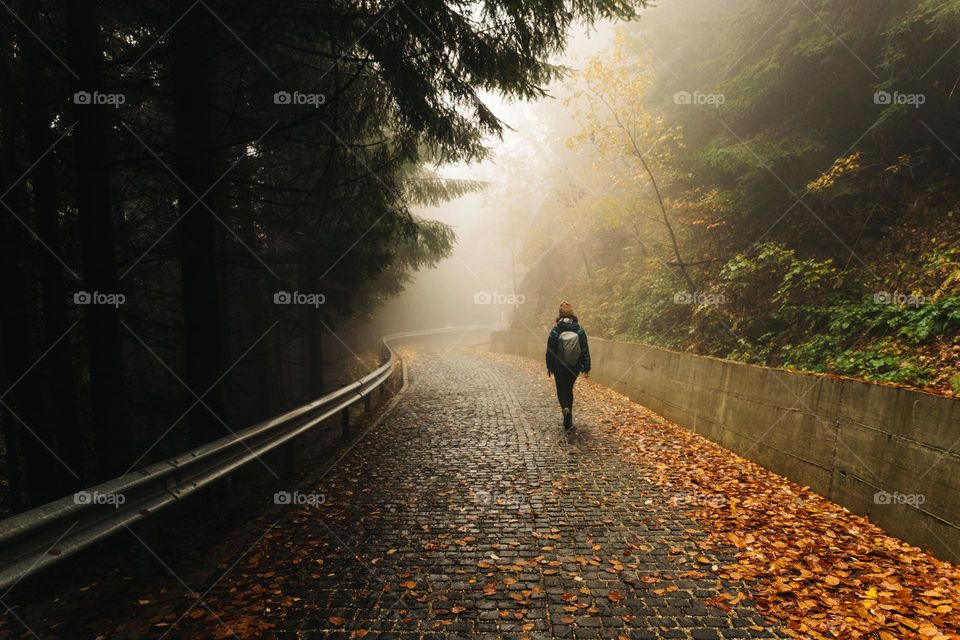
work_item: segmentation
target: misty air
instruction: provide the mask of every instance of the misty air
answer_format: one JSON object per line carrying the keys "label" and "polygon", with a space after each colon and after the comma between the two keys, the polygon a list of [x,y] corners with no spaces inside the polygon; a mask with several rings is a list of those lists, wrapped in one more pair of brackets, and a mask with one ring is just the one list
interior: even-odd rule
{"label": "misty air", "polygon": [[338,0],[256,3],[245,0],[0,0],[0,640],[309,640],[643,640],[960,640],[960,0]]}

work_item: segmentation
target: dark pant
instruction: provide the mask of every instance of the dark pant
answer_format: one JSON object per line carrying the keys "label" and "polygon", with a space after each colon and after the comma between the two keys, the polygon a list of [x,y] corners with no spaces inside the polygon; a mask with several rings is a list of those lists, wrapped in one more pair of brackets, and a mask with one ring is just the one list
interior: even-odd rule
{"label": "dark pant", "polygon": [[554,375],[556,385],[557,395],[561,408],[568,408],[572,409],[573,399],[573,389],[578,373],[561,366]]}

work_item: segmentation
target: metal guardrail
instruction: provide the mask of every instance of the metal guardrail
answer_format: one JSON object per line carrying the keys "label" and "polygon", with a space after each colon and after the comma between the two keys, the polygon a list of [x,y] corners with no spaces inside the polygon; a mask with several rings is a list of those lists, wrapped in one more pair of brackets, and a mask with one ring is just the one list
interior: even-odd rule
{"label": "metal guardrail", "polygon": [[370,394],[392,377],[399,360],[388,343],[398,339],[461,331],[493,329],[488,325],[469,326],[392,334],[383,338],[384,363],[365,376],[314,401],[164,461],[152,464],[74,494],[0,521],[0,591],[6,591],[23,579],[127,527],[133,526],[168,506],[179,502],[342,411],[344,431],[348,425],[348,408],[362,400],[369,409]]}
{"label": "metal guardrail", "polygon": [[164,461],[147,466],[74,494],[0,521],[0,590],[9,589],[20,580],[72,555],[126,527],[132,526],[165,508],[184,499],[340,412],[346,417],[348,408],[361,400],[369,407],[370,394],[391,378],[398,360],[385,340],[386,358],[383,364],[365,376],[314,401]]}

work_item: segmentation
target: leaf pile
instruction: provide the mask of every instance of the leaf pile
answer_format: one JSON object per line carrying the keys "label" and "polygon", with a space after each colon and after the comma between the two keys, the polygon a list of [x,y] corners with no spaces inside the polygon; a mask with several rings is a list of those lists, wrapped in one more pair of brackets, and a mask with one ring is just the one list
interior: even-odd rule
{"label": "leaf pile", "polygon": [[[677,508],[690,504],[691,516],[704,525],[713,544],[732,549],[737,562],[718,569],[719,576],[748,583],[762,613],[780,619],[796,638],[847,638],[943,640],[960,638],[960,569],[888,534],[874,524],[819,495],[670,422],[613,391],[590,383],[584,401],[602,421],[605,431],[616,436],[627,458],[649,470],[650,480],[664,489],[666,495],[683,496]],[[718,599],[713,605],[725,610],[731,603]]]}

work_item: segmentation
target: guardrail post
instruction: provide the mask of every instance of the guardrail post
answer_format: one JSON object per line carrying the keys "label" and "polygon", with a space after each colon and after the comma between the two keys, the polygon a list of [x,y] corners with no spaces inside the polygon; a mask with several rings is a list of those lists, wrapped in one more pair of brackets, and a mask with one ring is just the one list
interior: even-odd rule
{"label": "guardrail post", "polygon": [[341,412],[341,431],[343,439],[349,437],[350,425],[349,407],[345,407]]}
{"label": "guardrail post", "polygon": [[364,397],[363,401],[365,414],[369,414],[371,410],[371,394],[367,393]]}

